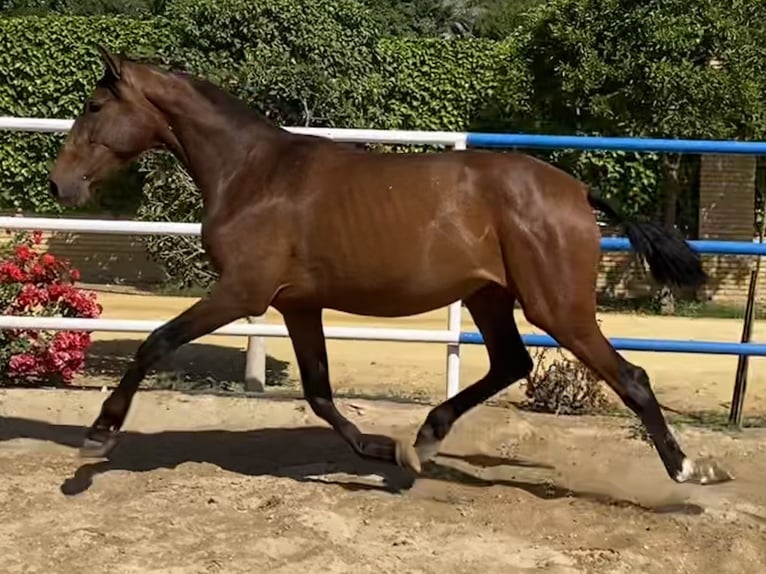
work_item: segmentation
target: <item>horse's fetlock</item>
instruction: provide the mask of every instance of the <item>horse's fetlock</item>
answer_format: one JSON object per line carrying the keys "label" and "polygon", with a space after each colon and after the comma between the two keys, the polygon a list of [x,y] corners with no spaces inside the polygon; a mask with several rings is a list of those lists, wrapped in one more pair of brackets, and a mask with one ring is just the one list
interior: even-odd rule
{"label": "horse's fetlock", "polygon": [[440,441],[444,439],[449,432],[454,420],[454,415],[451,408],[447,405],[443,405],[432,410],[427,417],[424,425],[421,430],[422,438],[428,442],[435,441]]}

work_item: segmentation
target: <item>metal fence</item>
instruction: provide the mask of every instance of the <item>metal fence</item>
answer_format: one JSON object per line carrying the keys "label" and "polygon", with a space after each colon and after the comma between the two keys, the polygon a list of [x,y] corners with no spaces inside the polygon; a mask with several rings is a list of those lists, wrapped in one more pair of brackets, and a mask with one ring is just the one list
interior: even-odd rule
{"label": "metal fence", "polygon": [[[700,153],[766,155],[766,142],[711,141],[478,133],[307,128],[288,127],[288,131],[322,136],[346,142],[424,145],[437,145],[461,150],[470,147],[523,148],[557,148]],[[482,344],[480,333],[461,331],[461,303],[456,302],[448,307],[446,328],[442,330],[428,330],[340,327],[325,327],[326,336],[331,339],[425,342],[447,345],[446,394],[451,397],[459,391],[460,344]],[[137,235],[157,234],[172,235],[200,235],[200,224],[187,223],[22,217],[0,217],[0,228],[71,232],[92,232]],[[766,356],[766,344],[713,341],[613,338],[611,343],[620,350],[753,356]],[[51,317],[25,317],[1,315],[0,329],[14,328],[130,332],[150,332],[163,322],[113,319],[86,319]],[[248,347],[259,352],[248,352],[249,370],[261,373],[265,372],[265,355],[262,337],[287,337],[287,330],[283,325],[254,323],[233,323],[214,331],[215,335],[240,335],[249,337]],[[713,241],[689,241],[700,253],[761,256],[766,254],[766,245],[753,242]],[[72,120],[0,117],[0,129],[51,133],[67,131],[71,126]],[[626,237],[608,237],[601,240],[602,251],[627,251],[631,249]],[[557,342],[547,335],[525,334],[522,339],[530,346],[557,347]]]}

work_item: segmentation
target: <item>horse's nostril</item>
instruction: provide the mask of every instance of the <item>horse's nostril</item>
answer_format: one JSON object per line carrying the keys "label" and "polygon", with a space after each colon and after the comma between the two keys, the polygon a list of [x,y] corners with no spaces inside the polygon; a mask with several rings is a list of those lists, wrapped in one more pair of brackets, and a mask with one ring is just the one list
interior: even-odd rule
{"label": "horse's nostril", "polygon": [[49,180],[49,188],[50,192],[53,197],[58,199],[59,197],[59,190],[57,185],[53,180]]}

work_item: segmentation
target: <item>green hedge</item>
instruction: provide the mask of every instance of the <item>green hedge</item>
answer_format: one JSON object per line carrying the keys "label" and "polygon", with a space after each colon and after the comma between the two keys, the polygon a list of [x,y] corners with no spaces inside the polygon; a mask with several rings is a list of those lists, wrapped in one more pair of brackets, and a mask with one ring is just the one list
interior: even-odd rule
{"label": "green hedge", "polygon": [[[160,21],[144,21],[113,17],[31,17],[0,18],[0,115],[66,119],[73,118],[81,109],[84,101],[103,72],[103,67],[94,45],[100,43],[116,51],[124,50],[134,53],[148,53],[168,41],[167,27]],[[0,130],[0,210],[33,210],[40,213],[58,213],[62,209],[49,197],[47,182],[48,169],[63,139],[63,134],[48,134],[16,133]]]}
{"label": "green hedge", "polygon": [[405,39],[385,39],[380,41],[375,52],[375,69],[381,80],[379,116],[370,118],[375,127],[390,129],[407,129],[461,131],[472,129],[486,129],[501,116],[511,125],[519,125],[529,107],[530,80],[524,60],[520,58],[518,42],[512,39],[499,42],[482,39],[462,39],[409,38]]}
{"label": "green hedge", "polygon": [[240,97],[278,123],[290,125],[360,125],[367,121],[364,111],[374,88],[371,80],[374,53],[378,40],[369,11],[357,0],[177,0],[169,5],[166,14],[174,41],[160,55],[165,63],[210,79]]}

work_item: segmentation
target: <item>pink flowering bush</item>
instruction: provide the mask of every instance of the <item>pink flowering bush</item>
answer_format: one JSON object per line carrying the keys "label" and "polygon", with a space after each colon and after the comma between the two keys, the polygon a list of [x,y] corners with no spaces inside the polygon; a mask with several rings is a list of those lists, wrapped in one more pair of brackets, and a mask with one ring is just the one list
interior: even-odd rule
{"label": "pink flowering bush", "polygon": [[[42,234],[38,231],[31,234],[22,231],[14,234],[9,243],[0,253],[0,311],[5,315],[56,316],[68,317],[95,318],[101,314],[102,308],[97,302],[95,293],[78,288],[74,284],[80,277],[79,271],[71,266],[68,261],[60,259],[49,253],[36,254],[35,247],[42,242]],[[0,384],[15,383],[35,384],[48,383],[70,383],[76,373],[83,369],[85,353],[91,342],[89,332],[43,331],[11,329],[0,331]]]}

